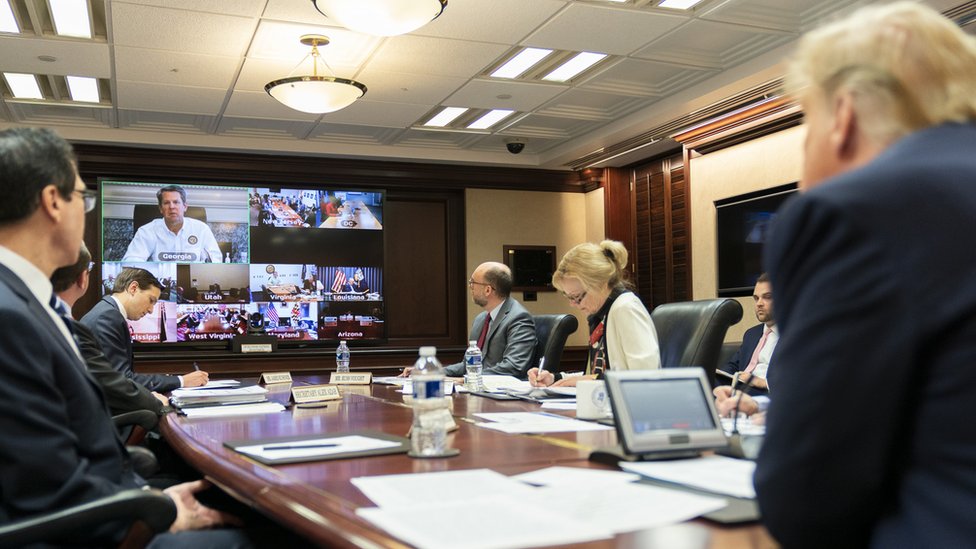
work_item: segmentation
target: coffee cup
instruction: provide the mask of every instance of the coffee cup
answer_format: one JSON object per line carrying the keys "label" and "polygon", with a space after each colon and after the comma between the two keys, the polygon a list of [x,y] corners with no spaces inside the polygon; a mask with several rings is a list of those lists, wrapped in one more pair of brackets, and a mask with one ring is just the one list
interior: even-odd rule
{"label": "coffee cup", "polygon": [[577,411],[576,416],[580,419],[602,419],[610,416],[610,404],[606,389],[605,382],[601,380],[581,380],[576,384],[577,394]]}

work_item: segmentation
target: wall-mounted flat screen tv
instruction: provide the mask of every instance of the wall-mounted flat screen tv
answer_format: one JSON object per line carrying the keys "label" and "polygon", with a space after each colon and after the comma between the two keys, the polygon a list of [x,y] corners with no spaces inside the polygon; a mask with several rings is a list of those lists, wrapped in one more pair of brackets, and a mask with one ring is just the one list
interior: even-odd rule
{"label": "wall-mounted flat screen tv", "polygon": [[773,188],[716,201],[717,222],[718,282],[718,297],[751,296],[757,279],[762,271],[762,254],[769,229],[781,205],[796,192],[797,185],[795,182]]}
{"label": "wall-mounted flat screen tv", "polygon": [[280,347],[336,345],[337,340],[376,342],[385,340],[383,192],[356,190],[339,186],[324,188],[287,188],[275,186],[242,186],[101,180],[102,236],[101,292],[111,294],[116,276],[126,267],[141,267],[153,273],[164,286],[153,312],[129,324],[133,340],[154,346],[226,346],[235,335],[247,333],[249,317],[258,312],[264,319],[266,333],[278,337]]}

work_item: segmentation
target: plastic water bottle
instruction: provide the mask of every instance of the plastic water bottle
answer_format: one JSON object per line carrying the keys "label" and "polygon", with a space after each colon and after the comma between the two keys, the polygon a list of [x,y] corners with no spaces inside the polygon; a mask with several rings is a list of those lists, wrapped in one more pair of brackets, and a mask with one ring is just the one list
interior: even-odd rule
{"label": "plastic water bottle", "polygon": [[345,340],[341,340],[336,352],[336,364],[338,373],[349,373],[350,351]]}
{"label": "plastic water bottle", "polygon": [[470,391],[474,392],[481,391],[482,385],[482,354],[480,349],[478,348],[476,340],[471,340],[464,354],[465,374],[465,387]]}
{"label": "plastic water bottle", "polygon": [[444,372],[442,366],[436,357],[436,346],[420,347],[420,355],[411,372],[411,380],[413,395],[413,421],[411,433],[411,455],[418,457],[430,457],[446,455],[446,437],[448,425],[443,416],[447,412],[444,396]]}

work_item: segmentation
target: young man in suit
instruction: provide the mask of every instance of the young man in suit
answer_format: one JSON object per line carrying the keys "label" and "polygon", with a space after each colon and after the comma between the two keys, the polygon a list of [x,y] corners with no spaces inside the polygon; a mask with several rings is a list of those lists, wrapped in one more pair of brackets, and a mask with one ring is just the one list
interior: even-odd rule
{"label": "young man in suit", "polygon": [[720,369],[732,375],[738,374],[738,381],[749,395],[764,395],[769,392],[768,377],[779,336],[774,314],[772,289],[767,274],[762,272],[755,285],[753,295],[756,317],[760,323],[745,332],[741,346],[734,356]]}
{"label": "young man in suit", "polygon": [[971,421],[976,370],[976,145],[976,39],[930,8],[910,1],[864,8],[803,38],[790,68],[789,86],[802,102],[807,130],[801,195],[789,202],[776,218],[764,256],[775,293],[780,339],[765,441],[758,460],[755,483],[764,524],[785,547],[971,547],[976,539],[976,422]]}
{"label": "young man in suit", "polygon": [[[476,316],[471,329],[469,340],[477,341],[483,354],[483,374],[509,375],[524,378],[531,364],[537,342],[534,321],[530,313],[516,300],[510,296],[513,281],[510,269],[502,263],[486,262],[478,266],[472,274],[468,282],[472,300],[485,310]],[[445,375],[453,377],[465,376],[465,366],[462,361],[445,367]],[[407,376],[412,369],[408,368],[400,375]]]}
{"label": "young man in suit", "polygon": [[76,301],[86,293],[89,286],[89,274],[91,255],[86,246],[82,244],[79,258],[74,264],[56,269],[51,278],[53,289],[64,304],[68,314],[66,318],[70,323],[89,371],[99,384],[104,394],[111,413],[115,415],[138,410],[148,410],[158,415],[162,415],[164,406],[168,406],[168,399],[164,396],[151,391],[113,368],[111,364],[104,354],[93,332],[86,326],[70,317],[70,311]]}
{"label": "young man in suit", "polygon": [[[0,351],[0,513],[0,522],[7,522],[84,503],[145,484],[131,469],[127,453],[119,441],[100,390],[88,372],[70,330],[54,308],[50,275],[58,268],[76,262],[82,239],[86,212],[94,208],[95,196],[78,176],[72,148],[52,131],[29,128],[0,130]],[[178,485],[165,490],[178,508],[171,532],[208,528],[235,519],[201,505],[193,495],[205,487],[203,481]],[[118,544],[127,527],[111,522],[74,532],[59,542],[102,546]],[[178,542],[166,534],[156,540],[172,546],[235,545],[236,534],[226,531],[178,533]]]}
{"label": "young man in suit", "polygon": [[204,371],[194,371],[180,376],[161,374],[144,374],[136,373],[133,368],[132,341],[126,320],[138,320],[152,311],[159,297],[162,286],[153,274],[144,269],[128,267],[122,270],[116,278],[113,294],[105,296],[86,314],[82,317],[81,322],[94,333],[105,355],[111,363],[113,368],[152,391],[163,393],[182,387],[196,387],[207,384],[208,374]]}

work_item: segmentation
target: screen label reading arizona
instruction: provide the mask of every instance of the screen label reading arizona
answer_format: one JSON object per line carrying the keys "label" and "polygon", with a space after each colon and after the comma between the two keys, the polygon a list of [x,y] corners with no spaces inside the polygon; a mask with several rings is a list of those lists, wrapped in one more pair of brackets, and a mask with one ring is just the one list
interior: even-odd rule
{"label": "screen label reading arizona", "polygon": [[159,261],[195,262],[196,262],[198,255],[192,252],[160,252],[157,254]]}

